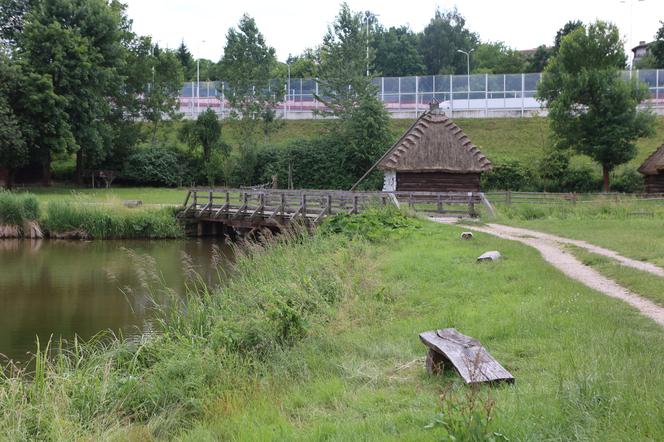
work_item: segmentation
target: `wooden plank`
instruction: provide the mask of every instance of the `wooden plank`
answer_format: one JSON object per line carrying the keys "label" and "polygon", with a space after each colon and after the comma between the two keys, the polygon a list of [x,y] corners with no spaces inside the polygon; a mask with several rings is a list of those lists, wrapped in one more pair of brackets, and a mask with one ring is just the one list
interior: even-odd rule
{"label": "wooden plank", "polygon": [[490,382],[503,382],[514,383],[514,377],[483,348],[479,341],[463,334],[452,328],[435,331],[424,332],[419,335],[421,340],[427,347],[443,356],[456,370],[466,384],[470,384]]}

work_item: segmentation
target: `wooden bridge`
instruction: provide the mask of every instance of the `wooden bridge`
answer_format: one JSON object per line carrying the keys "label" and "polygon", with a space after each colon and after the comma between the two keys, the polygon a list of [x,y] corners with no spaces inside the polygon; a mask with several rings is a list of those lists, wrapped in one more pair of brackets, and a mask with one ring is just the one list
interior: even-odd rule
{"label": "wooden bridge", "polygon": [[406,207],[415,211],[443,215],[476,216],[476,205],[482,203],[491,208],[482,193],[381,192],[352,192],[328,190],[226,189],[190,189],[184,201],[184,210],[178,215],[182,220],[198,224],[198,234],[202,235],[206,233],[217,234],[220,226],[242,233],[257,229],[266,228],[278,230],[294,222],[310,227],[318,224],[327,216],[343,213],[354,214],[371,207],[386,206]]}

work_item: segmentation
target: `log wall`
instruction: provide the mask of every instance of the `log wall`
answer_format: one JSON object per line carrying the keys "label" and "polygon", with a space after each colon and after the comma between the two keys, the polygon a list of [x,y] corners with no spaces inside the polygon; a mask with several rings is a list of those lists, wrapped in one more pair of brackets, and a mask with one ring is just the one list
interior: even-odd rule
{"label": "log wall", "polygon": [[646,193],[664,193],[664,173],[661,173],[657,175],[651,175],[645,176],[645,181]]}
{"label": "log wall", "polygon": [[441,172],[397,172],[397,191],[412,192],[480,192],[480,173],[470,173],[464,174]]}

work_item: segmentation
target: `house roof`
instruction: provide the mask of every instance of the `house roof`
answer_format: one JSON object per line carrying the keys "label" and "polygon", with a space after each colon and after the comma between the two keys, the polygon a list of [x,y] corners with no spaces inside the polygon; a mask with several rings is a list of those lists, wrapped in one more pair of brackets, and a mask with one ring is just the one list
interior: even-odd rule
{"label": "house roof", "polygon": [[647,158],[645,162],[640,166],[638,170],[641,174],[646,175],[656,175],[660,173],[664,173],[664,144],[661,146]]}
{"label": "house roof", "polygon": [[440,171],[454,173],[477,173],[491,170],[491,163],[456,124],[440,110],[438,108],[424,112],[385,155],[379,160],[377,167],[381,170],[389,170],[415,172]]}

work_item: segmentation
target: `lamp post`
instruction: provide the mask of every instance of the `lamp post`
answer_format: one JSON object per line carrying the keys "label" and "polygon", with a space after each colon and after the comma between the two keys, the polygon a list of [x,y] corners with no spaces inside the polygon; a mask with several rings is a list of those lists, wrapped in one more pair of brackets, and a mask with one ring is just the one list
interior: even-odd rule
{"label": "lamp post", "polygon": [[[630,8],[629,21],[630,19],[629,42],[629,46],[630,53],[634,43],[633,38],[633,10],[634,2],[643,2],[646,0],[620,0],[620,3],[625,4],[629,3]],[[635,54],[632,52],[631,57],[630,70],[633,70],[634,64]]]}
{"label": "lamp post", "polygon": [[198,50],[199,55],[197,58],[197,87],[196,92],[197,100],[196,104],[197,110],[197,116],[200,115],[200,48],[201,44],[205,44],[206,42],[205,40],[201,40],[199,46],[199,52]]}
{"label": "lamp post", "polygon": [[467,98],[467,110],[471,109],[470,108],[470,54],[475,50],[473,49],[472,48],[469,52],[459,49],[458,48],[457,52],[465,54],[467,58],[467,89],[468,93]]}

